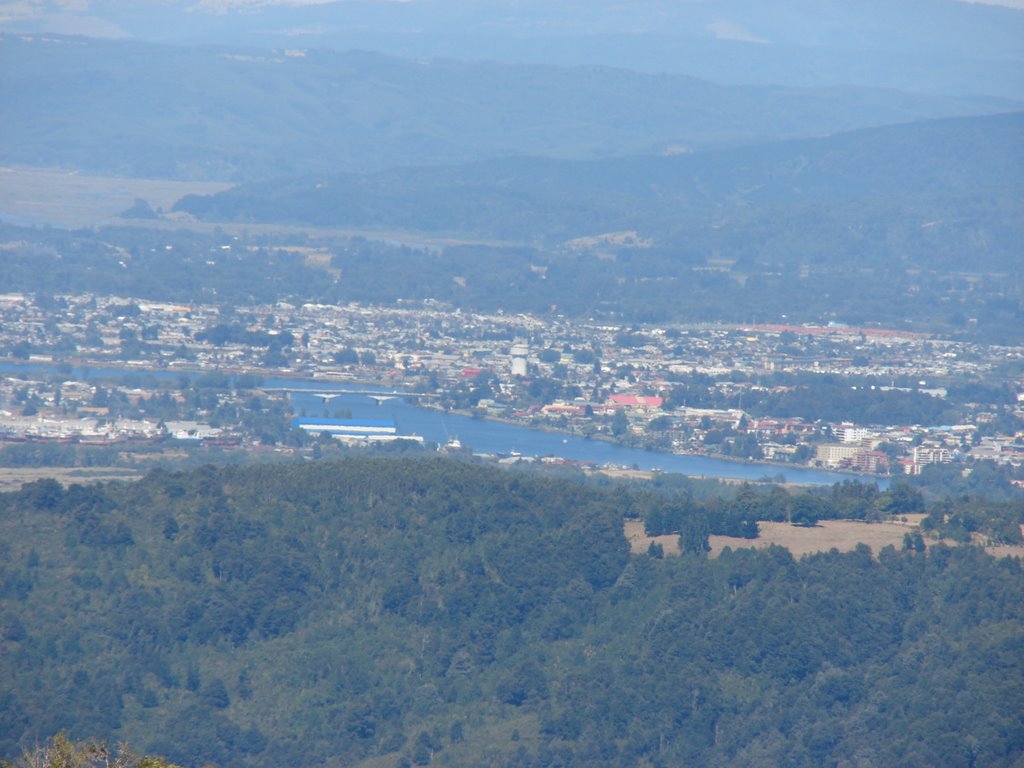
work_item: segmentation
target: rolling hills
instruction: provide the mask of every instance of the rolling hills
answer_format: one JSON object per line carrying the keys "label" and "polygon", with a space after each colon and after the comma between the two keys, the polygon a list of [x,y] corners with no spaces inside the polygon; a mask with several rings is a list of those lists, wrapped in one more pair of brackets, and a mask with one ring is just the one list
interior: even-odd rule
{"label": "rolling hills", "polygon": [[857,85],[946,94],[987,94],[1024,98],[1021,41],[1024,37],[1024,13],[1008,7],[955,0],[910,0],[848,3],[831,1],[783,0],[767,5],[757,0],[715,0],[696,2],[574,0],[552,3],[541,0],[432,0],[428,2],[306,2],[290,0],[168,0],[158,3],[126,3],[115,0],[92,0],[88,3],[8,4],[0,29],[23,34],[69,33],[167,43],[252,48],[320,48],[375,50],[414,59],[450,58],[545,64],[612,66],[655,73],[687,74],[723,83],[819,87]]}
{"label": "rolling hills", "polygon": [[[842,244],[868,225],[906,230],[911,250],[939,245],[925,224],[938,221],[947,248],[967,231],[988,225],[989,253],[976,253],[974,258],[1004,260],[1016,252],[1015,237],[1021,222],[1018,200],[1024,184],[1024,155],[1018,139],[1024,129],[1024,112],[1006,115],[929,121],[857,131],[821,139],[806,139],[686,154],[573,161],[538,158],[505,158],[455,166],[397,169],[371,174],[326,174],[240,186],[212,196],[183,198],[175,209],[208,220],[295,223],[453,233],[546,244],[621,230],[637,230],[660,246],[671,246],[711,219],[720,227],[739,228],[730,238],[756,250],[766,239],[797,233],[790,218],[803,216],[834,220],[848,235],[830,238],[831,248],[821,259],[845,258]],[[993,207],[990,219],[966,217],[967,210]],[[1002,218],[994,209],[1012,212]]]}
{"label": "rolling hills", "polygon": [[863,127],[920,119],[1012,110],[1019,102],[986,96],[925,95],[854,86],[819,88],[723,85],[680,75],[646,74],[597,66],[568,67],[429,59],[403,59],[370,52],[305,49],[183,47],[69,37],[1,35],[0,40],[0,164],[55,166],[117,176],[235,181],[264,179],[310,172],[373,171],[402,166],[450,164],[519,154],[580,159],[632,154],[674,152],[792,137],[821,136]]}

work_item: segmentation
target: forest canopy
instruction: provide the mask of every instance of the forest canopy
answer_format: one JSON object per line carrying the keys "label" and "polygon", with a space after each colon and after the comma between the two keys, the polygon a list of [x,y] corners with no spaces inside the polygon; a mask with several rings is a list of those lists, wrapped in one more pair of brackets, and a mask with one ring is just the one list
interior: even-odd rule
{"label": "forest canopy", "polygon": [[[797,560],[784,549],[727,551],[707,559],[707,533],[727,525],[756,530],[756,519],[803,512],[854,518],[919,507],[921,495],[906,487],[888,493],[850,483],[808,502],[785,492],[744,490],[726,501],[628,486],[595,487],[567,478],[510,472],[450,460],[368,458],[306,464],[155,471],[139,482],[64,487],[45,479],[0,496],[0,675],[6,682],[0,709],[0,756],[14,759],[40,735],[67,730],[70,739],[122,740],[181,765],[251,766],[272,764],[573,766],[672,765],[816,765],[855,761],[868,765],[1012,766],[1024,755],[1024,682],[1021,671],[1022,563],[969,547],[822,553]],[[681,533],[683,557],[629,556],[622,525],[628,516]],[[1003,504],[992,515],[1020,516],[1020,505]]]}

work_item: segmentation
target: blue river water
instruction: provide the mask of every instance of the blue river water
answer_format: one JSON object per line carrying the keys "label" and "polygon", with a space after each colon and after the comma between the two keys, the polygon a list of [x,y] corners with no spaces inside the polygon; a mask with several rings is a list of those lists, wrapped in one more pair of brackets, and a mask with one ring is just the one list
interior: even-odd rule
{"label": "blue river water", "polygon": [[[344,394],[344,390],[387,391],[383,388],[358,384],[347,384],[301,379],[265,377],[263,387],[291,390],[292,407],[296,415],[325,416],[325,400],[314,392],[340,392],[326,403],[326,415],[342,408],[350,411],[353,418],[394,421],[399,434],[417,435],[440,446],[455,438],[467,449],[477,454],[520,455],[524,457],[557,457],[600,465],[613,465],[711,478],[732,478],[752,481],[784,475],[786,482],[813,485],[828,485],[857,476],[805,468],[723,460],[709,457],[643,450],[559,433],[539,431],[515,425],[451,414],[420,406],[402,397],[378,402],[366,394]],[[84,378],[112,376],[137,378],[143,387],[146,381],[177,380],[183,373],[125,368],[71,368],[70,374]],[[0,363],[0,373],[10,374],[57,371],[57,365]],[[876,482],[882,488],[889,486],[886,478],[865,478],[865,482]]]}
{"label": "blue river water", "polygon": [[[575,461],[614,465],[713,478],[734,478],[753,481],[782,474],[787,482],[814,485],[828,485],[849,479],[851,475],[797,467],[787,467],[749,462],[737,462],[701,456],[677,454],[633,448],[571,435],[535,430],[511,424],[447,413],[423,407],[403,398],[395,398],[379,403],[366,394],[342,394],[325,401],[320,395],[303,393],[301,389],[312,389],[319,392],[358,387],[331,386],[316,382],[289,380],[267,380],[264,385],[292,389],[293,411],[311,416],[332,415],[336,410],[347,409],[355,419],[394,421],[399,434],[419,436],[441,445],[457,438],[464,448],[478,454],[519,455],[526,457],[554,456]],[[884,478],[863,478],[885,487],[888,483]],[[375,388],[358,386],[367,391]]]}

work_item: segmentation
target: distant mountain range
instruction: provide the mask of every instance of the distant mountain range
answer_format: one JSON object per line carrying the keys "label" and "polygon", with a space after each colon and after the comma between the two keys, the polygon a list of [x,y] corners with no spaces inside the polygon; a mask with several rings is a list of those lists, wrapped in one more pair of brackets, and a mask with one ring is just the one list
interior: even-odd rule
{"label": "distant mountain range", "polygon": [[721,85],[680,75],[654,75],[607,68],[411,60],[371,53],[167,46],[80,38],[0,35],[0,163],[65,167],[97,173],[126,176],[246,181],[312,172],[373,171],[409,165],[439,165],[516,155],[587,159],[634,154],[669,154],[788,138],[829,135],[853,129],[928,118],[993,113],[1020,108],[1020,102],[999,98],[911,94],[875,88],[799,88]]}
{"label": "distant mountain range", "polygon": [[[539,243],[631,229],[664,244],[687,241],[697,224],[745,228],[744,250],[779,231],[810,231],[811,227],[791,220],[805,215],[815,227],[830,218],[846,240],[866,227],[891,226],[905,230],[921,243],[941,232],[940,238],[987,226],[985,245],[974,248],[975,255],[993,248],[1017,252],[1015,244],[999,235],[1020,229],[1024,188],[1024,113],[931,121],[857,131],[822,139],[806,139],[672,156],[649,156],[586,161],[565,161],[535,158],[493,160],[448,167],[400,169],[370,174],[321,175],[240,186],[210,197],[186,197],[176,208],[208,220],[279,222],[469,234]],[[830,247],[819,259],[842,255],[841,241],[825,238]]]}
{"label": "distant mountain range", "polygon": [[917,0],[841,2],[837,0],[711,0],[667,3],[660,0],[566,0],[556,3],[539,0],[441,0],[402,2],[347,1],[321,3],[170,0],[158,3],[127,3],[117,0],[5,4],[0,30],[16,33],[63,33],[175,43],[253,47],[363,49],[419,58],[445,57],[554,64],[608,65],[657,73],[672,72],[704,77],[718,82],[814,86],[863,85],[952,94],[989,94],[1020,98],[1024,95],[1024,12],[996,5],[946,0]]}

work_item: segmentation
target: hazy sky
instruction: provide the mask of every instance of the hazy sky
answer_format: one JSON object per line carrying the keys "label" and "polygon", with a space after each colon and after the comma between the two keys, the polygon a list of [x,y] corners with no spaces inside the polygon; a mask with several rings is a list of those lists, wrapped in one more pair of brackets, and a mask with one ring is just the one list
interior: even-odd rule
{"label": "hazy sky", "polygon": [[[92,0],[0,0],[0,31],[6,27],[17,29],[19,24],[31,24],[50,32],[112,38],[131,36],[113,22],[112,8],[153,7],[161,6],[220,16],[270,6],[291,6],[320,5],[351,0],[130,0],[107,0],[103,3]],[[742,18],[722,18],[715,21],[707,29],[720,40],[732,40],[753,43],[769,43],[757,31],[744,25]],[[959,0],[959,2],[1002,6],[1024,11],[1024,0]],[[512,0],[490,4],[497,13],[506,12],[515,15],[518,5]],[[426,0],[359,0],[387,4],[420,3]],[[444,3],[450,8],[457,8],[460,2],[472,8],[475,0],[448,0]],[[716,5],[715,0],[692,0],[712,10]]]}
{"label": "hazy sky", "polygon": [[964,2],[971,2],[994,5],[999,5],[1012,8],[1024,9],[1024,0],[960,0]]}
{"label": "hazy sky", "polygon": [[[90,0],[9,0],[6,2],[0,1],[0,19],[33,16],[47,12],[79,13],[88,11],[93,4]],[[194,0],[193,8],[217,11],[227,11],[235,8],[277,5],[301,5],[324,4],[332,2],[342,2],[346,0]],[[959,0],[963,2],[997,5],[1024,10],[1024,0]],[[165,5],[174,4],[172,0],[144,0],[144,2],[134,2],[133,5]],[[414,2],[418,0],[374,0],[378,2],[390,2],[395,3]]]}
{"label": "hazy sky", "polygon": [[[247,6],[280,5],[303,5],[328,3],[336,0],[198,0],[197,7],[224,9]],[[965,2],[998,5],[1014,8],[1024,9],[1024,0],[959,0]],[[379,2],[414,2],[417,0],[375,0]],[[83,0],[66,0],[70,4],[88,4]]]}

